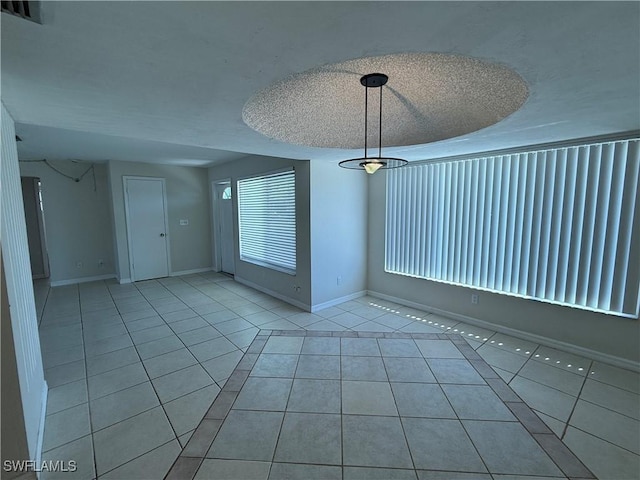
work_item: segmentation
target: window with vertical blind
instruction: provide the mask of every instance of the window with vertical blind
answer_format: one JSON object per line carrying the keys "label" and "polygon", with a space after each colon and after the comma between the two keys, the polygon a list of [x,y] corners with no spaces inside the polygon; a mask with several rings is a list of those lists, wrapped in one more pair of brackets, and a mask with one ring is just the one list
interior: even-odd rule
{"label": "window with vertical blind", "polygon": [[296,229],[295,206],[295,171],[288,171],[238,180],[237,185],[240,259],[245,261],[293,274],[296,272]]}
{"label": "window with vertical blind", "polygon": [[639,196],[640,154],[639,140],[627,140],[411,166],[387,172],[386,203],[385,271],[618,315],[637,318],[640,280]]}

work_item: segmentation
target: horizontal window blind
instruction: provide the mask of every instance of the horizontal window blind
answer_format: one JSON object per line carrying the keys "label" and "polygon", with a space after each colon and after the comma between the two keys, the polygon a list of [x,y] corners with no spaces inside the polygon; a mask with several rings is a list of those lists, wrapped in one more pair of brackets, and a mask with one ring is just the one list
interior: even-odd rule
{"label": "horizontal window blind", "polygon": [[296,230],[295,207],[295,171],[290,171],[245,179],[237,181],[240,255],[242,260],[277,269],[283,270],[289,273],[295,273],[296,267]]}
{"label": "horizontal window blind", "polygon": [[385,266],[387,272],[419,277],[625,316],[638,317],[640,253],[638,191],[640,160],[639,141],[629,140],[405,167],[387,172]]}

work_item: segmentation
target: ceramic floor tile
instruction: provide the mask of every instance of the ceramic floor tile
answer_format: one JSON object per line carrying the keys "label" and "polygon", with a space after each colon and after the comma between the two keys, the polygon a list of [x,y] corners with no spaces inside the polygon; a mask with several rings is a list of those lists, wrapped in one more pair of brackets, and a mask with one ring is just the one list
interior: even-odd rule
{"label": "ceramic floor tile", "polygon": [[574,427],[640,455],[640,422],[638,421],[610,410],[579,399],[569,421],[569,425]]}
{"label": "ceramic floor tile", "polygon": [[342,461],[341,430],[341,416],[333,414],[289,413],[285,415],[275,453],[274,461],[333,465],[341,465]]}
{"label": "ceramic floor tile", "polygon": [[252,342],[259,331],[259,329],[255,327],[252,327],[247,329],[227,335],[226,334],[226,338],[239,348],[243,349],[248,347]]}
{"label": "ceramic floor tile", "polygon": [[377,340],[382,354],[385,357],[422,357],[422,355],[413,339],[389,339],[383,338]]}
{"label": "ceramic floor tile", "polygon": [[450,470],[466,472],[485,472],[486,468],[461,424],[458,420],[415,418],[409,418],[402,421],[416,469]]}
{"label": "ceramic floor tile", "polygon": [[416,473],[414,470],[404,469],[369,468],[365,467],[344,467],[343,470],[344,473],[343,480],[417,480]]}
{"label": "ceramic floor tile", "polygon": [[309,413],[341,413],[341,385],[339,380],[324,380],[302,379],[295,379],[293,385],[287,406],[287,411]]}
{"label": "ceramic floor tile", "polygon": [[84,380],[86,376],[85,362],[83,359],[78,361],[61,365],[45,370],[44,373],[45,378],[50,389],[79,380]]}
{"label": "ceramic floor tile", "polygon": [[86,379],[83,379],[60,386],[51,388],[48,389],[47,404],[47,415],[52,414],[71,407],[79,405],[88,401],[87,385]]}
{"label": "ceramic floor tile", "polygon": [[272,312],[266,311],[245,315],[244,318],[248,321],[254,325],[259,326],[281,319],[281,317]]}
{"label": "ceramic floor tile", "polygon": [[423,358],[411,358],[385,357],[384,361],[389,381],[394,382],[409,382],[432,383],[436,383],[436,379]]}
{"label": "ceramic floor tile", "polygon": [[172,330],[177,334],[190,331],[209,326],[209,324],[205,320],[200,317],[194,317],[188,319],[177,321],[170,324]]}
{"label": "ceramic floor tile", "polygon": [[233,408],[243,410],[285,411],[293,381],[292,379],[276,378],[250,377],[246,381],[239,394]]}
{"label": "ceramic floor tile", "polygon": [[453,359],[427,359],[428,365],[438,381],[441,383],[468,384],[486,384],[482,378],[467,360]]}
{"label": "ceramic floor tile", "polygon": [[59,472],[45,471],[41,472],[40,477],[41,480],[92,480],[95,476],[95,470],[92,439],[90,435],[88,435],[43,453],[42,458],[43,462],[52,462],[61,461],[65,462],[65,467],[70,468],[69,461],[74,460],[76,469],[74,472],[66,471],[57,471]]}
{"label": "ceramic floor tile", "polygon": [[177,350],[142,361],[150,378],[153,379],[198,363],[196,360],[186,347],[182,349]]}
{"label": "ceramic floor tile", "polygon": [[341,375],[340,366],[340,357],[336,356],[308,355],[300,355],[300,356],[295,374],[295,378],[325,379],[340,379]]}
{"label": "ceramic floor tile", "polygon": [[349,312],[343,312],[336,315],[330,317],[331,321],[342,326],[346,328],[353,328],[368,321],[364,318]]}
{"label": "ceramic floor tile", "polygon": [[166,325],[165,321],[158,315],[133,321],[127,323],[126,326],[129,332],[134,332],[145,329],[159,326]]}
{"label": "ceramic floor tile", "polygon": [[303,347],[301,351],[302,354],[331,355],[340,355],[340,338],[332,337],[306,337],[304,340]]}
{"label": "ceramic floor tile", "polygon": [[413,468],[413,464],[405,438],[402,426],[398,417],[388,417],[349,415],[343,415],[342,431],[343,437],[343,466],[362,466],[396,468]]}
{"label": "ceramic floor tile", "polygon": [[513,373],[517,373],[527,360],[526,356],[521,355],[485,344],[477,349],[478,354],[490,365],[494,366]]}
{"label": "ceramic floor tile", "polygon": [[460,322],[454,325],[451,329],[446,331],[449,333],[454,333],[458,334],[462,336],[466,339],[476,340],[482,342],[490,341],[495,332],[490,330]]}
{"label": "ceramic floor tile", "polygon": [[492,420],[511,421],[516,421],[516,419],[509,410],[489,386],[473,385],[443,385],[442,388],[453,408],[460,419]]}
{"label": "ceramic floor tile", "polygon": [[560,438],[564,437],[563,436],[566,425],[566,423],[560,421],[541,412],[534,410],[535,414]]}
{"label": "ceramic floor tile", "polygon": [[317,465],[307,464],[283,463],[272,463],[269,480],[292,480],[296,479],[315,480],[342,480],[342,468],[338,466]]}
{"label": "ceramic floor tile", "polygon": [[381,354],[376,338],[341,338],[341,354],[344,356],[380,356]]}
{"label": "ceramic floor tile", "polygon": [[109,426],[153,408],[159,405],[159,402],[155,392],[150,382],[146,382],[109,395],[104,396],[91,401],[90,406],[92,425],[94,431],[100,430]]}
{"label": "ceramic floor tile", "polygon": [[201,317],[210,324],[214,326],[217,324],[225,322],[233,319],[238,318],[238,315],[229,309],[224,309],[226,310],[222,310],[204,315]]}
{"label": "ceramic floor tile", "polygon": [[622,414],[633,418],[637,420],[640,419],[640,395],[616,387],[592,380],[588,377],[580,395],[581,399],[603,406]]}
{"label": "ceramic floor tile", "polygon": [[[450,471],[417,470],[418,480],[494,480],[498,480],[499,476],[493,476],[489,474],[477,473],[473,473]],[[505,480],[556,480],[548,477],[543,478],[539,477],[524,477],[516,476]]]}
{"label": "ceramic floor tile", "polygon": [[436,327],[428,325],[424,319],[420,321],[415,321],[403,327],[399,330],[400,332],[411,333],[441,333],[442,330]]}
{"label": "ceramic floor tile", "polygon": [[151,341],[160,339],[166,337],[175,336],[175,334],[169,326],[165,325],[160,325],[160,326],[148,328],[143,330],[139,330],[131,333],[131,337],[135,345],[143,344]]}
{"label": "ceramic floor tile", "polygon": [[513,353],[528,357],[536,351],[539,346],[538,344],[500,333],[495,333],[487,342],[487,344],[500,349]]}
{"label": "ceramic floor tile", "polygon": [[347,330],[346,328],[339,324],[330,320],[325,319],[304,328],[307,330],[314,331],[330,331],[334,332]]}
{"label": "ceramic floor tile", "polygon": [[227,417],[207,455],[208,458],[268,461],[272,460],[284,413],[272,412],[261,412],[232,410]]}
{"label": "ceramic floor tile", "polygon": [[195,365],[151,380],[161,402],[164,403],[172,400],[212,384],[214,382],[201,365]]}
{"label": "ceramic floor tile", "polygon": [[590,379],[610,385],[636,393],[640,393],[640,373],[597,362],[593,362],[589,374]]}
{"label": "ceramic floor tile", "polygon": [[253,324],[247,321],[242,318],[238,318],[215,324],[215,328],[223,334],[227,335],[248,329],[248,328],[252,328],[255,326]]}
{"label": "ceramic floor tile", "polygon": [[88,378],[89,394],[89,399],[92,400],[148,381],[149,379],[141,362],[139,362],[105,372]]}
{"label": "ceramic floor tile", "polygon": [[398,411],[401,416],[414,417],[445,418],[456,418],[456,414],[450,405],[440,386],[436,384],[414,383],[391,383],[391,385]]}
{"label": "ceramic floor tile", "polygon": [[391,328],[395,330],[399,329],[411,323],[412,320],[403,315],[396,314],[390,313],[385,313],[384,315],[377,317],[372,320],[377,323]]}
{"label": "ceramic floor tile", "polygon": [[287,354],[300,354],[304,340],[304,337],[271,336],[263,348],[262,353]]}
{"label": "ceramic floor tile", "polygon": [[141,359],[144,360],[170,352],[184,348],[185,345],[181,342],[179,338],[174,335],[144,343],[136,346],[136,348]]}
{"label": "ceramic floor tile", "polygon": [[553,388],[531,381],[517,375],[509,385],[531,408],[546,414],[558,420],[566,422],[569,418],[571,412],[576,402],[576,398]]}
{"label": "ceramic floor tile", "polygon": [[258,358],[251,372],[251,376],[272,377],[294,378],[293,377],[296,371],[296,367],[298,363],[298,355],[270,354],[261,354]]}
{"label": "ceramic floor tile", "polygon": [[264,324],[260,325],[260,329],[275,330],[293,330],[300,329],[299,326],[283,318]]}
{"label": "ceramic floor tile", "polygon": [[456,346],[449,340],[421,340],[417,339],[415,342],[421,353],[426,358],[444,358],[463,359],[465,358]]}
{"label": "ceramic floor tile", "polygon": [[390,415],[394,416],[398,414],[391,388],[389,384],[385,382],[342,381],[342,410],[344,414],[367,415]]}
{"label": "ceramic floor tile", "polygon": [[164,478],[164,477],[175,460],[180,453],[181,449],[179,444],[175,439],[148,452],[101,476],[100,479],[111,480],[154,478]]}
{"label": "ceramic floor tile", "polygon": [[230,341],[223,337],[219,337],[205,342],[190,346],[189,349],[198,361],[202,363],[206,361],[237,350],[237,347]]}
{"label": "ceramic floor tile", "polygon": [[534,360],[560,368],[575,373],[585,376],[587,373],[591,363],[591,361],[583,357],[544,346],[540,346],[531,357]]}
{"label": "ceramic floor tile", "polygon": [[94,443],[97,471],[99,475],[126,463],[176,438],[161,406],[153,409],[94,433]]}
{"label": "ceramic floor tile", "polygon": [[634,454],[628,451],[610,443],[569,426],[563,441],[583,462],[598,478],[603,479],[629,480],[640,478],[640,456]]}
{"label": "ceramic floor tile", "polygon": [[371,357],[345,356],[341,361],[342,380],[349,380],[372,381],[380,381],[387,382],[388,380],[384,364],[381,357]]}
{"label": "ceramic floor tile", "polygon": [[195,480],[230,480],[234,479],[251,480],[268,480],[271,465],[269,462],[234,460],[212,459],[205,459],[194,477]]}
{"label": "ceramic floor tile", "polygon": [[42,360],[43,362],[43,367],[46,369],[78,361],[84,359],[84,349],[82,345],[75,345],[77,346],[67,347],[63,349],[50,352],[43,352]]}
{"label": "ceramic floor tile", "polygon": [[223,335],[213,327],[208,325],[205,327],[196,329],[181,333],[178,334],[178,336],[183,343],[188,347],[210,340],[221,337]]}
{"label": "ceramic floor tile", "polygon": [[562,473],[555,464],[521,424],[513,422],[474,421],[468,420],[463,420],[464,427],[491,473],[549,476],[563,477]]}
{"label": "ceramic floor tile", "polygon": [[43,445],[43,452],[50,450],[87,435],[91,430],[90,425],[88,404],[85,403],[80,405],[46,416]]}
{"label": "ceramic floor tile", "polygon": [[87,357],[95,356],[123,349],[134,345],[128,333],[126,334],[117,336],[85,344],[85,349]]}
{"label": "ceramic floor tile", "polygon": [[124,349],[98,356],[86,358],[86,362],[87,374],[90,376],[96,375],[132,364],[139,362],[140,358],[135,348],[136,347],[129,347]]}
{"label": "ceramic floor tile", "polygon": [[288,320],[296,324],[301,327],[305,328],[320,321],[324,319],[324,317],[319,316],[312,313],[304,312],[287,317]]}
{"label": "ceramic floor tile", "polygon": [[163,405],[166,414],[174,430],[177,435],[182,435],[195,429],[198,425],[220,391],[220,388],[216,385],[211,385],[183,396],[172,401],[168,402]]}
{"label": "ceramic floor tile", "polygon": [[235,350],[207,361],[201,364],[213,379],[217,382],[228,378],[236,367],[243,355],[240,350]]}
{"label": "ceramic floor tile", "polygon": [[573,396],[577,396],[581,389],[585,380],[583,376],[530,359],[518,373],[518,375],[528,379],[551,387],[560,390]]}
{"label": "ceramic floor tile", "polygon": [[367,321],[363,323],[350,328],[352,330],[358,332],[393,332],[397,329],[387,326],[383,325],[374,321]]}

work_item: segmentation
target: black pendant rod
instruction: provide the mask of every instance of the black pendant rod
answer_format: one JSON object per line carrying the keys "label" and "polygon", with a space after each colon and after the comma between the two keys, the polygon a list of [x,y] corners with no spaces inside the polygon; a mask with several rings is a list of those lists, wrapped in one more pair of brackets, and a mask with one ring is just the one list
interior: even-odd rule
{"label": "black pendant rod", "polygon": [[380,91],[380,95],[379,114],[379,152],[378,157],[381,158],[381,152],[382,136],[381,138],[382,132],[382,89],[383,89],[382,85],[379,87]]}
{"label": "black pendant rod", "polygon": [[368,91],[369,87],[365,85],[365,123],[364,121],[365,127],[365,133],[364,150],[365,156],[364,154],[365,160],[367,157],[367,147],[368,133],[367,129],[368,115]]}

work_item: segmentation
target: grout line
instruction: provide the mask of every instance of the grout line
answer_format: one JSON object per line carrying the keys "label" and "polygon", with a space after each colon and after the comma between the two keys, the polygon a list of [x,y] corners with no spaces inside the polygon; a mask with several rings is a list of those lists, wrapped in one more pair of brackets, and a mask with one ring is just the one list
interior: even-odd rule
{"label": "grout line", "polygon": [[[569,424],[577,406],[578,401],[586,384],[588,373],[584,377],[579,391],[570,413],[568,417],[562,432],[560,436],[559,436],[561,440],[564,439],[569,426]],[[591,371],[591,368],[593,364],[593,361],[591,361],[587,370],[587,372]]]}

